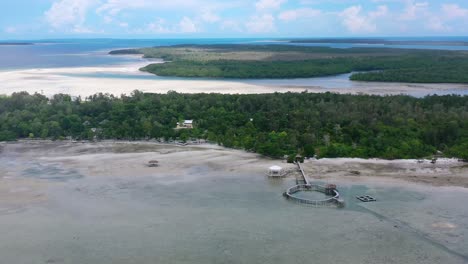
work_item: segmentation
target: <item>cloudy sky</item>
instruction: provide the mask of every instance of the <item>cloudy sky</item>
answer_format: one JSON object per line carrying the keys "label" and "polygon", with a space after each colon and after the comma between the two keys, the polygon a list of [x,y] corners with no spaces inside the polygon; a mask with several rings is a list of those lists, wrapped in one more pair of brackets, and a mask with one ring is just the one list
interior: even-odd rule
{"label": "cloudy sky", "polygon": [[334,36],[464,36],[468,34],[468,0],[275,0],[86,0],[6,0],[1,3],[0,16],[0,39],[87,37],[120,37],[124,38],[171,37],[321,37]]}

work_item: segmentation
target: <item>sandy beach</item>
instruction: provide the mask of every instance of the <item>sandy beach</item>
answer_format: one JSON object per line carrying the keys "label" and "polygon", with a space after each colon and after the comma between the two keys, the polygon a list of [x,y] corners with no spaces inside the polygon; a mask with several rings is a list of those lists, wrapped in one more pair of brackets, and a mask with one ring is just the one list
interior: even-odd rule
{"label": "sandy beach", "polygon": [[[152,78],[151,74],[139,72],[139,68],[146,66],[149,62],[145,60],[137,63],[98,67],[50,68],[0,71],[0,77],[2,81],[0,88],[0,94],[10,95],[15,92],[24,91],[31,93],[37,92],[49,96],[60,93],[83,97],[99,93],[107,93],[116,95],[129,94],[135,90],[153,93],[166,93],[170,91],[176,91],[182,93],[216,93],[239,94],[251,94],[281,92],[301,92],[305,91],[318,93],[329,92],[353,94],[374,94],[379,95],[408,94],[418,96],[422,96],[430,94],[468,94],[468,85],[458,84],[420,84],[351,82],[345,79],[346,84],[340,79],[325,86],[319,82],[315,83],[312,79],[305,84],[291,80],[283,80],[263,82],[261,80],[252,82],[247,80],[205,80],[170,78]],[[138,78],[143,76],[147,78]]]}
{"label": "sandy beach", "polygon": [[[103,263],[227,263],[302,263],[310,259],[346,263],[465,263],[468,259],[468,222],[468,210],[462,201],[468,199],[467,179],[468,165],[454,160],[441,160],[437,164],[419,163],[414,160],[395,160],[327,159],[306,161],[304,167],[312,182],[336,184],[346,204],[345,208],[316,208],[295,204],[281,197],[284,190],[295,183],[294,173],[282,180],[272,180],[264,175],[269,166],[276,165],[293,170],[294,165],[238,150],[227,149],[214,145],[178,146],[144,142],[116,142],[82,143],[39,141],[23,141],[16,143],[0,143],[0,254],[6,263]],[[365,194],[377,197],[377,202],[364,204],[354,197]],[[147,166],[149,160],[157,160],[160,167],[152,168]]]}

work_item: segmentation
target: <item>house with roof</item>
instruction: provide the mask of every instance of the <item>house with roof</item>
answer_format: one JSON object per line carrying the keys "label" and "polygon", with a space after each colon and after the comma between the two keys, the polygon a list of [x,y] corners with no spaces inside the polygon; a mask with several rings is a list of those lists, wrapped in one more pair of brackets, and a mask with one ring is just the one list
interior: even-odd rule
{"label": "house with roof", "polygon": [[180,129],[193,129],[194,127],[194,121],[192,120],[185,120],[182,122],[178,122],[177,124],[177,128]]}

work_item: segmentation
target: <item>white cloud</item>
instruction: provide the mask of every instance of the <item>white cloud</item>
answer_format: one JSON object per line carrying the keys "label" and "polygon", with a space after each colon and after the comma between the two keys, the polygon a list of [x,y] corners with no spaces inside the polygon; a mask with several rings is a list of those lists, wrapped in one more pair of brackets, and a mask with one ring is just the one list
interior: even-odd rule
{"label": "white cloud", "polygon": [[415,20],[422,16],[423,16],[427,13],[427,9],[429,5],[427,2],[414,2],[411,0],[409,0],[404,10],[399,19],[402,20],[406,21],[410,21]]}
{"label": "white cloud", "polygon": [[433,31],[445,32],[450,31],[451,31],[451,28],[449,26],[445,25],[443,21],[440,19],[436,17],[432,17],[429,21],[427,25],[427,28]]}
{"label": "white cloud", "polygon": [[100,32],[95,32],[95,31],[91,29],[80,25],[78,25],[74,26],[71,30],[71,32],[75,33],[84,34],[94,33],[98,33]]}
{"label": "white cloud", "polygon": [[151,0],[100,0],[105,2],[99,6],[96,11],[99,14],[105,14],[114,16],[120,13],[125,10],[137,9],[156,10],[171,10],[175,11],[186,10],[198,11],[199,12],[209,7],[212,10],[226,6],[232,6],[232,4],[227,5],[223,3],[218,3],[214,0],[157,0],[159,1]]}
{"label": "white cloud", "polygon": [[191,19],[187,17],[183,17],[183,18],[179,23],[179,32],[182,33],[195,33],[200,31],[195,22]]}
{"label": "white cloud", "polygon": [[318,10],[310,8],[299,8],[301,9],[288,10],[280,13],[278,17],[280,20],[287,21],[291,21],[296,20],[302,18],[310,18],[318,16],[322,13],[320,10]]}
{"label": "white cloud", "polygon": [[196,33],[202,31],[199,27],[197,22],[192,19],[188,17],[183,17],[178,23],[172,24],[168,23],[165,19],[161,18],[157,18],[154,22],[147,24],[146,28],[140,29],[135,30],[136,33],[144,33],[167,34],[171,34],[192,33]]}
{"label": "white cloud", "polygon": [[253,33],[269,33],[274,32],[276,31],[275,24],[275,18],[270,14],[265,14],[260,16],[256,15],[253,16],[247,21],[245,25],[247,29],[248,32]]}
{"label": "white cloud", "polygon": [[125,9],[129,9],[144,8],[150,6],[150,1],[144,0],[134,0],[130,1],[126,0],[107,0],[106,2],[98,7],[96,11],[99,14],[106,14],[109,16],[114,16],[118,14],[123,10]]}
{"label": "white cloud", "polygon": [[103,18],[105,23],[108,24],[112,23],[113,22],[113,18],[109,16],[104,16]]}
{"label": "white cloud", "polygon": [[[290,34],[297,32],[301,34],[341,34],[344,29],[349,32],[359,34],[377,33],[386,34],[429,34],[433,32],[451,32],[457,34],[463,34],[467,32],[464,26],[468,21],[468,7],[460,0],[453,1],[419,0],[297,0],[293,1],[283,0],[178,0],[42,0],[51,3],[49,9],[44,12],[44,20],[49,26],[49,32],[56,34],[65,32],[72,33],[95,33],[102,32],[99,26],[107,31],[117,35],[121,32],[175,34],[204,32],[204,28],[214,30],[213,35],[223,32],[270,33],[285,29],[277,33]],[[14,27],[4,27],[2,32],[12,34],[26,31],[21,24]],[[295,28],[287,28],[290,21],[300,21]],[[348,8],[335,11],[336,6],[349,3]],[[154,17],[165,17],[167,21],[163,19],[150,19]],[[37,26],[44,30],[44,22]],[[381,5],[376,8],[371,6]],[[342,27],[336,25],[341,23]]]}
{"label": "white cloud", "polygon": [[468,9],[461,8],[459,5],[455,4],[444,4],[442,5],[442,9],[444,16],[448,19],[467,18],[468,18]]}
{"label": "white cloud", "polygon": [[78,29],[83,29],[83,25],[85,21],[88,10],[94,5],[96,4],[96,0],[59,0],[54,2],[50,9],[45,12],[45,18],[48,23],[55,29],[72,27]]}
{"label": "white cloud", "polygon": [[239,22],[232,20],[224,20],[221,24],[220,28],[222,29],[220,30],[227,31],[241,32],[243,31],[239,23]]}
{"label": "white cloud", "polygon": [[377,7],[377,10],[369,12],[369,17],[372,19],[382,17],[387,15],[389,11],[387,6],[383,5]]}
{"label": "white cloud", "polygon": [[171,33],[172,31],[173,30],[169,29],[165,20],[161,18],[158,18],[155,20],[156,21],[149,24],[148,24],[147,28],[151,33],[164,34]]}
{"label": "white cloud", "polygon": [[287,2],[287,0],[259,0],[255,5],[258,11],[259,10],[275,10],[280,8],[283,3]]}
{"label": "white cloud", "polygon": [[220,21],[221,19],[220,17],[211,10],[207,9],[206,9],[202,11],[201,15],[201,19],[206,22],[210,23],[214,23]]}
{"label": "white cloud", "polygon": [[343,24],[347,30],[353,33],[371,33],[376,31],[377,27],[373,22],[371,17],[366,15],[362,13],[362,6],[352,6],[348,8],[341,12],[339,16],[343,18]]}
{"label": "white cloud", "polygon": [[10,26],[11,27],[7,27],[4,29],[4,33],[5,32],[9,34],[12,34],[17,32],[17,28],[16,27],[12,27]]}

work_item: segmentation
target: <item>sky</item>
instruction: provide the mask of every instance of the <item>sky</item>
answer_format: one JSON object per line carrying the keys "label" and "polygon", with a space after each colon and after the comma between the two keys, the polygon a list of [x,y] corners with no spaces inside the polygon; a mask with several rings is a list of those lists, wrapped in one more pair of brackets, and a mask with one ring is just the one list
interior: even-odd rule
{"label": "sky", "polygon": [[97,37],[102,38],[196,38],[223,37],[242,38],[265,37],[343,37],[388,36],[468,36],[468,0],[295,0],[233,0],[229,1],[217,0],[6,0],[0,3],[0,39],[77,38]]}

